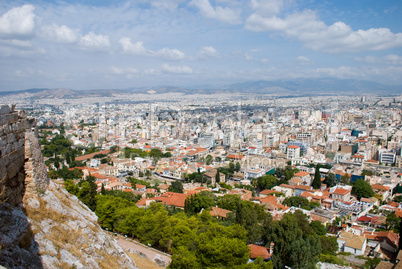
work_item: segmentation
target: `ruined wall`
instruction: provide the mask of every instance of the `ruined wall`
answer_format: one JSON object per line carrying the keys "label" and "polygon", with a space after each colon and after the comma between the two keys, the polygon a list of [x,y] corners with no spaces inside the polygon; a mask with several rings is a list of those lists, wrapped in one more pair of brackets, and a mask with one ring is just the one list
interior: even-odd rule
{"label": "ruined wall", "polygon": [[116,240],[104,232],[98,224],[96,215],[85,205],[74,196],[49,179],[42,155],[35,127],[35,120],[28,120],[24,112],[16,112],[13,107],[5,106],[0,106],[0,234],[0,267],[13,268],[50,268],[120,268],[135,269],[136,265],[118,244]]}
{"label": "ruined wall", "polygon": [[24,170],[25,154],[25,130],[31,128],[35,123],[35,119],[28,120],[26,116],[25,112],[18,112],[14,110],[14,105],[12,108],[6,105],[0,107],[0,203],[7,201],[11,205],[16,205],[21,203],[25,189],[24,184],[25,174]]}

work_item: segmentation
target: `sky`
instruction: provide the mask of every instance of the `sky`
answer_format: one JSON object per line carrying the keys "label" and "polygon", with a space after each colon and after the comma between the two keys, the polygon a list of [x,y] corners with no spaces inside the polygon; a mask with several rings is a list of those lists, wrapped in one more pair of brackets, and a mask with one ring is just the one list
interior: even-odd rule
{"label": "sky", "polygon": [[158,0],[108,1],[104,0],[60,1],[56,0],[30,1],[0,1],[0,92],[33,88],[109,89],[168,86],[191,87],[211,87],[247,81],[304,78],[335,78],[368,80],[380,83],[397,85],[402,84],[402,5],[401,0],[354,0],[184,0]]}

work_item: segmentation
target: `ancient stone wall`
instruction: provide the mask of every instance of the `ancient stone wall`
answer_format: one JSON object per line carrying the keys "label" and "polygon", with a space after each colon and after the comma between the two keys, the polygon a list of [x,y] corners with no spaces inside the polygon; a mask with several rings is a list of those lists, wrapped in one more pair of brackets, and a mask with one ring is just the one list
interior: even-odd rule
{"label": "ancient stone wall", "polygon": [[25,188],[24,185],[25,173],[24,169],[25,155],[25,130],[32,128],[35,124],[35,119],[28,120],[25,112],[21,111],[19,112],[15,111],[14,106],[10,107],[5,105],[0,107],[0,204],[6,201],[11,205],[16,205],[21,203],[23,198]]}

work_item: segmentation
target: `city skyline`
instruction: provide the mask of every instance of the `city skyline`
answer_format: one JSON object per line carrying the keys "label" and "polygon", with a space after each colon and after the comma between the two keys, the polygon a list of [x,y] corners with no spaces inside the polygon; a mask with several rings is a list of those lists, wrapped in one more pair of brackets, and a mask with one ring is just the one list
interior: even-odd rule
{"label": "city skyline", "polygon": [[89,89],[122,88],[168,85],[183,87],[221,85],[245,81],[326,77],[369,80],[386,84],[402,84],[401,72],[402,68],[402,26],[399,18],[402,11],[397,1],[365,1],[364,4],[345,1],[328,2],[275,0],[267,1],[216,1],[202,0],[144,1],[119,1],[112,4],[107,1],[69,1],[69,3],[57,1],[0,1],[0,44],[1,76],[0,91],[19,90],[30,88],[56,88]]}

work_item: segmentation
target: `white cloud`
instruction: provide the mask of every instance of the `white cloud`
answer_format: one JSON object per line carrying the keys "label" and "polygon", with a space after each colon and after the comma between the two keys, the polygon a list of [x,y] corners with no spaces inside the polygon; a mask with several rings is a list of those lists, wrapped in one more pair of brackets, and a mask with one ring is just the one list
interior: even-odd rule
{"label": "white cloud", "polygon": [[219,52],[214,48],[211,46],[205,46],[201,48],[198,54],[203,57],[215,57],[219,56]]}
{"label": "white cloud", "polygon": [[32,42],[30,40],[26,40],[10,39],[6,39],[4,40],[0,40],[0,44],[8,45],[13,47],[26,48],[31,48],[32,46]]}
{"label": "white cloud", "polygon": [[295,37],[305,44],[305,46],[315,50],[323,51],[331,53],[337,53],[352,52],[370,50],[380,50],[393,48],[402,46],[402,33],[393,34],[388,28],[373,28],[366,30],[361,30],[353,31],[351,27],[342,22],[336,22],[329,26],[317,18],[316,12],[310,10],[304,10],[303,12],[295,13],[289,15],[284,19],[274,16],[265,17],[256,13],[252,14],[246,21],[246,28],[253,31],[275,31],[280,32],[289,37]]}
{"label": "white cloud", "polygon": [[299,56],[298,58],[297,56],[297,60],[299,63],[306,64],[311,62],[311,60],[307,57],[303,56]]}
{"label": "white cloud", "polygon": [[283,6],[283,0],[251,0],[250,5],[253,10],[259,14],[266,16],[270,16],[278,14],[281,10]]}
{"label": "white cloud", "polygon": [[210,4],[209,0],[193,0],[188,4],[198,7],[203,15],[206,17],[215,19],[228,23],[232,24],[236,24],[241,23],[240,15],[241,11],[238,9],[234,9],[227,7],[216,6],[215,8]]}
{"label": "white cloud", "polygon": [[172,11],[175,11],[180,3],[184,2],[184,0],[155,0],[151,2],[151,6],[152,6],[159,9],[164,9]]}
{"label": "white cloud", "polygon": [[109,36],[105,35],[98,35],[94,34],[91,30],[87,35],[81,37],[79,43],[79,44],[83,49],[87,49],[102,50],[110,47],[110,45]]}
{"label": "white cloud", "polygon": [[46,25],[42,26],[40,34],[42,37],[48,40],[59,43],[74,43],[78,41],[79,35],[77,32],[64,25],[59,26],[55,24],[51,24],[53,25]]}
{"label": "white cloud", "polygon": [[150,51],[144,48],[143,43],[144,42],[138,41],[136,43],[132,43],[131,39],[127,37],[124,37],[120,39],[119,42],[121,45],[124,53],[126,53],[136,55],[145,56],[150,54]]}
{"label": "white cloud", "polygon": [[185,65],[179,66],[171,66],[167,64],[163,64],[162,69],[170,73],[185,74],[191,74],[193,71],[191,67]]}
{"label": "white cloud", "polygon": [[363,59],[359,58],[355,59],[358,61],[367,63],[372,64],[376,64],[395,65],[402,65],[402,56],[397,55],[393,54],[391,54],[381,57],[367,56],[364,58]]}
{"label": "white cloud", "polygon": [[119,42],[122,47],[124,53],[140,56],[159,56],[162,58],[170,60],[179,60],[184,58],[185,54],[179,50],[178,49],[174,49],[164,48],[157,51],[156,52],[145,48],[142,41],[138,41],[134,43],[133,43],[130,38],[126,37],[119,39]]}
{"label": "white cloud", "polygon": [[22,5],[24,6],[13,8],[11,9],[0,17],[0,34],[15,36],[15,35],[20,36],[32,35],[35,27],[35,15],[33,11],[35,9],[33,5]]}
{"label": "white cloud", "polygon": [[120,68],[113,66],[109,68],[111,69],[110,70],[113,74],[120,75],[125,75],[138,73],[138,69],[130,67],[128,68]]}
{"label": "white cloud", "polygon": [[175,49],[164,48],[159,50],[156,53],[156,55],[158,55],[166,59],[175,60],[179,60],[184,58],[185,56],[185,54],[179,50]]}

